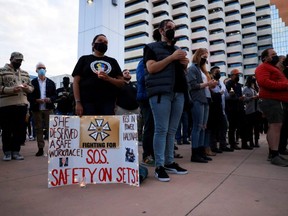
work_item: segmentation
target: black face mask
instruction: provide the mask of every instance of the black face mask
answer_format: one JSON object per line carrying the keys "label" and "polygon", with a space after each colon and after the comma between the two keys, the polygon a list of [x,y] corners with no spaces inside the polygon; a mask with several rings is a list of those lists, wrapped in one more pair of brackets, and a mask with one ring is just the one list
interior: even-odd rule
{"label": "black face mask", "polygon": [[103,54],[107,51],[108,47],[105,43],[95,43],[93,47],[93,49],[97,50],[98,51]]}
{"label": "black face mask", "polygon": [[22,63],[15,62],[13,62],[11,63],[14,69],[16,70],[20,68],[21,64]]}
{"label": "black face mask", "polygon": [[166,38],[170,41],[172,41],[174,39],[175,35],[175,30],[173,29],[169,29],[165,32]]}
{"label": "black face mask", "polygon": [[220,73],[216,73],[214,76],[215,80],[219,80],[221,76]]}
{"label": "black face mask", "polygon": [[238,76],[233,80],[237,83],[239,82],[239,77]]}
{"label": "black face mask", "polygon": [[253,79],[252,77],[251,82],[255,84],[256,83],[256,79],[254,77]]}
{"label": "black face mask", "polygon": [[279,60],[279,56],[275,55],[277,56],[273,56],[271,62],[270,60],[270,64],[275,65],[277,64]]}
{"label": "black face mask", "polygon": [[200,63],[200,65],[204,65],[206,63],[207,59],[205,58],[201,58]]}

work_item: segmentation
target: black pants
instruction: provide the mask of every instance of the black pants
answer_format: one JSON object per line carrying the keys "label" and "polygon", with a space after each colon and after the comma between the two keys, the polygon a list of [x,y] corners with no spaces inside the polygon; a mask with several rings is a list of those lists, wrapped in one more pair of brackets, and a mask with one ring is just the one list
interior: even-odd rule
{"label": "black pants", "polygon": [[143,101],[139,102],[140,108],[142,113],[144,124],[144,130],[142,139],[143,153],[143,158],[147,157],[148,156],[152,156],[154,157],[153,145],[154,129],[154,121],[152,112],[150,107],[149,100],[145,100],[147,101]]}
{"label": "black pants", "polygon": [[22,144],[25,142],[26,136],[26,126],[25,119],[27,111],[27,106],[20,106],[12,105],[14,106],[10,106],[2,107],[0,109],[0,114],[2,130],[2,136],[3,152],[19,152]]}

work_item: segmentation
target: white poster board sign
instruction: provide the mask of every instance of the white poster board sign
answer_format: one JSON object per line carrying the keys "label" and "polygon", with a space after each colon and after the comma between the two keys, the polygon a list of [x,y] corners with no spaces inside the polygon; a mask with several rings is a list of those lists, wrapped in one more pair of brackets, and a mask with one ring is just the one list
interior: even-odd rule
{"label": "white poster board sign", "polygon": [[81,117],[75,116],[51,115],[49,125],[48,167],[48,188],[74,184],[78,184],[84,186],[87,184],[110,183],[123,183],[136,186],[139,186],[138,142],[137,123],[137,115],[113,116],[83,116]]}

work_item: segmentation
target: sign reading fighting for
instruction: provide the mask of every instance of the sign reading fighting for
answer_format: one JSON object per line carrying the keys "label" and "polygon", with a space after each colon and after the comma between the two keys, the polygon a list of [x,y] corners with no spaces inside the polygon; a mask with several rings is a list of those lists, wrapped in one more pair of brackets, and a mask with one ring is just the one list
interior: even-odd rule
{"label": "sign reading fighting for", "polygon": [[66,185],[77,184],[81,185],[103,183],[123,183],[136,186],[139,186],[138,142],[137,125],[137,115],[115,116],[84,116],[80,117],[76,116],[50,115],[49,132],[48,165],[48,188]]}

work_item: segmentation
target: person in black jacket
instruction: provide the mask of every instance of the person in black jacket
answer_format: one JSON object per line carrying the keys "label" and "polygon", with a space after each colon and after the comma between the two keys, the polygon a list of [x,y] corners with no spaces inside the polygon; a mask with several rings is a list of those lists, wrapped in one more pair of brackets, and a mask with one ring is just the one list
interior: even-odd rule
{"label": "person in black jacket", "polygon": [[56,90],[57,94],[57,98],[55,102],[57,103],[56,114],[59,115],[72,115],[73,113],[73,101],[74,103],[73,93],[70,86],[70,78],[68,77],[63,77],[63,87],[59,88]]}
{"label": "person in black jacket", "polygon": [[30,103],[30,107],[32,111],[35,123],[36,135],[37,137],[38,151],[35,156],[44,156],[44,148],[45,144],[43,135],[43,129],[48,132],[49,124],[49,115],[54,113],[54,103],[57,96],[55,83],[50,79],[45,76],[46,72],[46,68],[44,64],[40,62],[36,66],[36,72],[38,73],[38,77],[32,80],[32,84],[34,87],[34,91],[29,96]]}
{"label": "person in black jacket", "polygon": [[125,81],[125,83],[123,87],[119,89],[119,92],[117,98],[116,105],[116,109],[115,111],[116,115],[138,114],[139,114],[139,105],[136,99],[137,95],[137,89],[136,84],[132,83],[131,81],[131,77],[130,72],[128,69],[124,69],[122,73]]}

